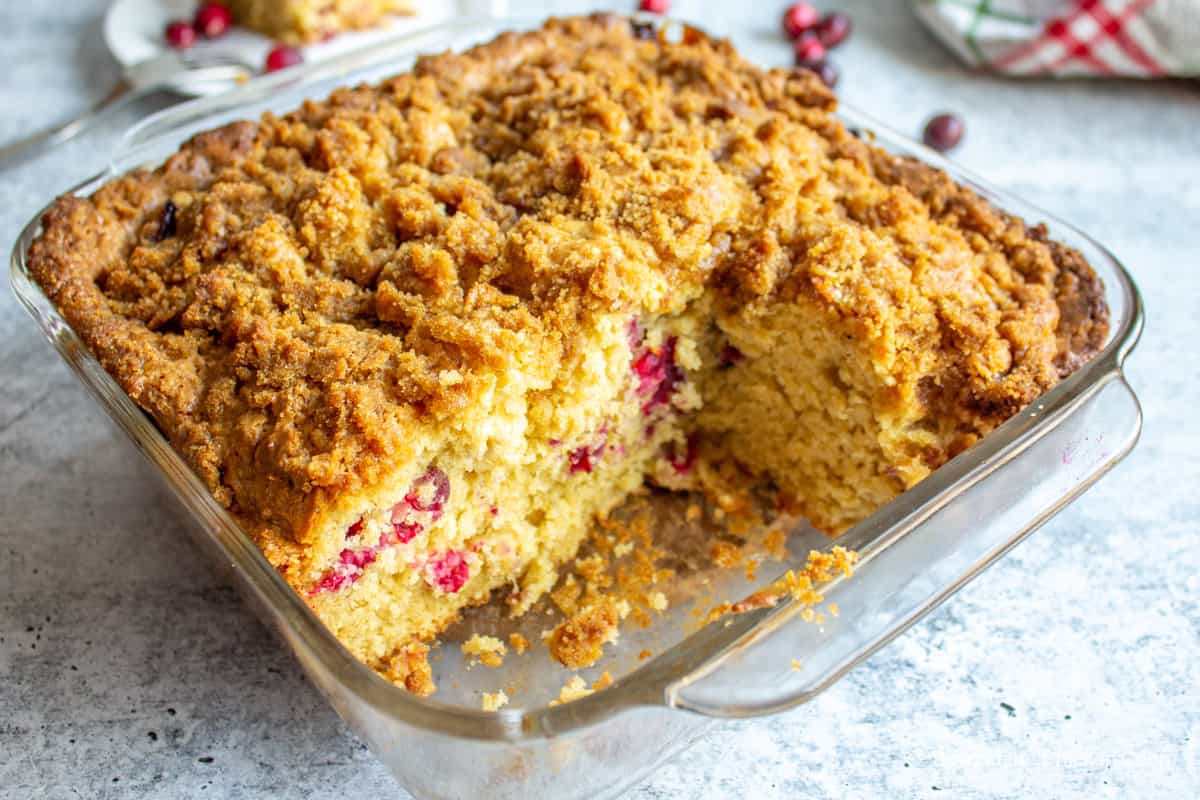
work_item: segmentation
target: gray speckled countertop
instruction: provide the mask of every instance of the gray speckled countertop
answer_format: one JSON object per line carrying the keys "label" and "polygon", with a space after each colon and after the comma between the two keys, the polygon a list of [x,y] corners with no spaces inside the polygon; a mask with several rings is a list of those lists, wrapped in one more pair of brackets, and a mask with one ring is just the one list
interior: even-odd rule
{"label": "gray speckled countertop", "polygon": [[[957,596],[810,705],[772,718],[726,725],[673,760],[632,793],[636,797],[1194,797],[1200,794],[1200,446],[1200,358],[1196,344],[1200,281],[1200,90],[1194,82],[1015,82],[967,74],[917,26],[900,2],[845,1],[857,24],[856,36],[840,53],[843,98],[902,130],[917,131],[925,115],[945,107],[965,113],[969,135],[956,156],[968,166],[1095,233],[1132,267],[1145,294],[1149,324],[1128,371],[1147,415],[1143,439],[1133,455],[1086,495]],[[200,558],[128,449],[119,446],[82,390],[5,291],[0,294],[0,796],[15,798],[106,797],[353,798],[404,794],[303,677],[298,668]],[[104,0],[1,5],[0,142],[101,95],[116,73],[98,36]],[[0,240],[7,248],[26,219],[52,195],[99,166],[115,133],[153,105],[149,102],[115,119],[105,131],[0,177]],[[676,3],[676,11],[728,33],[763,60],[784,63],[788,50],[775,34],[781,3]],[[560,2],[540,6],[566,12],[593,4]]]}

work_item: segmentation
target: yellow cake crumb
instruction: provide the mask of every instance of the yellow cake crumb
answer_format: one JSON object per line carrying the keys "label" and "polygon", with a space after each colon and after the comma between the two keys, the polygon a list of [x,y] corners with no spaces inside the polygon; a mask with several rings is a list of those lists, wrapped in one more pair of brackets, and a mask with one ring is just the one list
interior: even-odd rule
{"label": "yellow cake crumb", "polygon": [[666,597],[664,593],[660,591],[650,594],[647,600],[650,607],[656,611],[663,612],[667,610],[669,605]]}
{"label": "yellow cake crumb", "polygon": [[594,693],[593,689],[589,688],[583,678],[578,675],[574,675],[560,691],[558,699],[550,703],[551,707],[574,701],[588,696]]}
{"label": "yellow cake crumb", "polygon": [[592,684],[593,691],[600,691],[606,689],[614,682],[612,676],[609,671],[604,671],[601,675],[599,679]]}
{"label": "yellow cake crumb", "polygon": [[507,649],[504,643],[496,637],[475,634],[460,646],[463,654],[476,657],[480,663],[490,667],[498,667],[502,665]]}
{"label": "yellow cake crumb", "polygon": [[481,706],[483,711],[495,712],[509,703],[509,696],[502,690],[492,693],[484,693],[482,696]]}
{"label": "yellow cake crumb", "polygon": [[617,603],[604,602],[585,609],[566,620],[556,627],[549,638],[548,645],[552,656],[565,666],[573,668],[587,667],[596,662],[603,654],[603,645],[617,639],[620,613]]}
{"label": "yellow cake crumb", "polygon": [[509,642],[515,652],[519,655],[524,653],[529,648],[530,644],[529,640],[519,633],[512,633],[509,638]]}

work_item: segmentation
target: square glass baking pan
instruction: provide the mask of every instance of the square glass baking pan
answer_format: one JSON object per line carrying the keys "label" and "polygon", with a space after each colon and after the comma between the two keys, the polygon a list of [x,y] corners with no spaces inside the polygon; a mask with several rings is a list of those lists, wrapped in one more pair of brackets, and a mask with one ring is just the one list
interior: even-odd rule
{"label": "square glass baking pan", "polygon": [[[315,685],[407,789],[419,797],[459,798],[483,791],[494,797],[587,798],[617,795],[713,724],[713,719],[765,715],[806,702],[929,612],[1090,486],[1132,449],[1141,429],[1141,408],[1122,374],[1122,363],[1137,341],[1143,322],[1142,301],[1128,273],[1114,256],[1082,231],[1005,193],[860,113],[842,108],[841,119],[892,152],[914,155],[944,170],[1003,209],[1048,225],[1052,236],[1080,250],[1103,280],[1111,315],[1110,339],[1095,358],[973,447],[835,541],[861,553],[855,576],[827,586],[824,597],[841,611],[819,623],[805,621],[802,606],[787,600],[699,627],[694,612],[702,600],[735,600],[790,568],[802,566],[809,547],[828,548],[833,542],[802,525],[790,534],[788,559],[762,563],[757,582],[734,570],[695,575],[672,588],[671,609],[647,629],[624,625],[621,639],[585,677],[593,680],[605,669],[616,679],[609,688],[572,703],[549,705],[571,674],[535,649],[495,670],[467,667],[454,641],[505,624],[487,609],[450,631],[433,662],[440,689],[432,699],[418,698],[392,685],[349,654],[272,567],[151,422],[98,363],[28,274],[25,254],[40,228],[40,213],[23,230],[12,254],[11,279],[16,295],[48,339],[185,510],[198,544],[226,571],[250,604],[287,645]],[[298,71],[260,78],[224,95],[194,101],[152,116],[125,134],[106,171],[69,191],[86,194],[131,168],[159,163],[191,135],[227,122],[292,109],[306,99],[324,97],[337,85],[376,80],[409,68],[417,53],[455,49],[488,39],[501,30],[531,28],[541,20],[477,20],[440,26]],[[478,710],[480,692],[513,687],[513,705],[493,714]],[[546,618],[527,617],[528,632],[546,626]]]}

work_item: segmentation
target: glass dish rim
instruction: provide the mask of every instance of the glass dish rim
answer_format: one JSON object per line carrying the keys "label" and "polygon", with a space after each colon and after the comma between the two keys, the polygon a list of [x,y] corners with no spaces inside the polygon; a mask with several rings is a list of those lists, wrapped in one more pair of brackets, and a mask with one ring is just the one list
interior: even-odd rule
{"label": "glass dish rim", "polygon": [[[686,708],[671,701],[673,690],[717,670],[725,659],[749,646],[755,634],[784,625],[802,612],[800,604],[787,602],[737,616],[730,626],[708,625],[614,682],[608,689],[572,703],[488,712],[419,697],[391,684],[349,653],[272,566],[152,423],[134,429],[129,421],[144,414],[100,365],[28,273],[26,256],[48,204],[23,228],[13,250],[9,279],[17,298],[86,387],[177,492],[181,481],[209,507],[205,511],[231,532],[239,546],[233,549],[198,517],[194,520],[221,550],[249,591],[274,610],[276,625],[287,625],[319,660],[321,669],[366,704],[407,724],[452,737],[509,743],[561,735],[587,728],[630,708],[649,705]],[[1050,430],[1108,381],[1121,378],[1123,361],[1136,344],[1144,324],[1144,306],[1138,287],[1120,260],[1095,239],[1064,220],[1014,196],[863,113],[840,104],[837,115],[846,125],[867,131],[886,148],[889,142],[942,170],[987,198],[1037,213],[1040,221],[1084,239],[1106,260],[1119,285],[1105,287],[1106,298],[1120,292],[1125,312],[1112,322],[1106,347],[1078,370],[976,444],[831,543],[859,549],[867,557],[887,546],[904,521],[911,526],[958,491],[982,479],[996,461],[1019,453]],[[425,37],[478,31],[525,30],[545,18],[488,18],[433,27],[403,38],[415,44],[400,51],[391,43],[320,62],[313,70],[258,79],[223,95],[190,101],[160,112],[133,126],[123,137],[122,146],[135,151],[171,139],[184,124],[215,115],[209,108],[228,109],[242,99],[258,101],[275,89],[291,91],[322,86],[334,70],[352,71],[414,56]],[[91,192],[118,174],[119,148],[108,168],[64,193]],[[810,700],[811,693],[784,699],[773,712]],[[863,652],[856,664],[903,629],[898,628]],[[820,691],[835,682],[846,669],[823,680]],[[658,25],[683,24],[654,18]]]}

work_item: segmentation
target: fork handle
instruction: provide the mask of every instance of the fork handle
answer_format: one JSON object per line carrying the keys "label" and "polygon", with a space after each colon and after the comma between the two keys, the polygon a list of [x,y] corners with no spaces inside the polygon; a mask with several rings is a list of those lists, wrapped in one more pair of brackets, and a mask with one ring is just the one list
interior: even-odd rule
{"label": "fork handle", "polygon": [[40,130],[10,143],[0,146],[0,168],[10,166],[13,162],[27,158],[45,151],[52,147],[66,142],[75,137],[98,121],[107,113],[141,95],[143,91],[137,90],[127,80],[120,80],[105,97],[89,109],[66,122]]}

